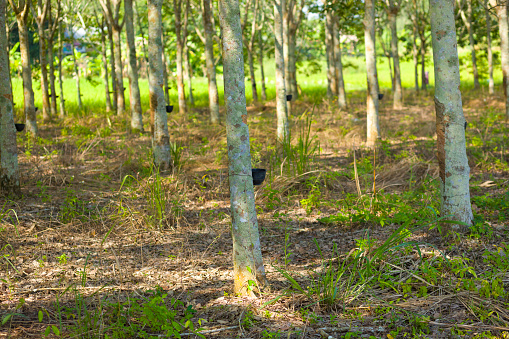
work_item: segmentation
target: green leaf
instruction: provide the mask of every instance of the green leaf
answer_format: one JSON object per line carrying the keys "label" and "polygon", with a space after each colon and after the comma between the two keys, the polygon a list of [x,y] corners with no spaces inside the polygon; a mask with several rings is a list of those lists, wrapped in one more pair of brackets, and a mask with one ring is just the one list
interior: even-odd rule
{"label": "green leaf", "polygon": [[52,327],[48,326],[45,331],[45,336],[48,336],[50,334],[51,328]]}
{"label": "green leaf", "polygon": [[5,316],[2,320],[2,325],[3,325],[9,321],[12,317],[13,314],[9,314]]}
{"label": "green leaf", "polygon": [[39,310],[38,313],[38,318],[39,322],[42,322],[43,318],[43,314],[42,310]]}
{"label": "green leaf", "polygon": [[60,336],[60,330],[54,325],[51,326],[53,332],[56,336]]}

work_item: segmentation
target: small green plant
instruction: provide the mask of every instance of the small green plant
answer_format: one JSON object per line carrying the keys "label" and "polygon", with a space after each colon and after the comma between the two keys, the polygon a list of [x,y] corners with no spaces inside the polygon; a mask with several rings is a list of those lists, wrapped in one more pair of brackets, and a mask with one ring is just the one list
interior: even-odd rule
{"label": "small green plant", "polygon": [[57,258],[59,262],[59,264],[63,265],[67,264],[67,261],[68,259],[65,253],[61,255],[57,257]]}
{"label": "small green plant", "polygon": [[262,333],[262,338],[273,339],[277,339],[281,338],[281,334],[279,329],[277,332],[275,332],[264,330]]}

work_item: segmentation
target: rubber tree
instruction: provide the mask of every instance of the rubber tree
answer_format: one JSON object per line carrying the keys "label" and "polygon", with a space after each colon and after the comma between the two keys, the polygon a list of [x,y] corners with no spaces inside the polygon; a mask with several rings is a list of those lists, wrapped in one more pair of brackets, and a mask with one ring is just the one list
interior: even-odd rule
{"label": "rubber tree", "polygon": [[260,69],[261,81],[261,100],[263,101],[267,100],[266,87],[264,68],[263,60],[264,50],[264,46],[263,33],[261,29],[258,33],[259,41],[259,51],[258,60]]}
{"label": "rubber tree", "polygon": [[339,19],[337,17],[334,23],[334,57],[336,65],[335,69],[336,75],[335,73],[337,85],[338,107],[341,109],[347,109],[347,103],[345,87],[344,79],[343,74],[342,55],[341,48],[341,40],[339,23]]}
{"label": "rubber tree", "polygon": [[488,1],[484,0],[485,13],[486,17],[487,41],[487,54],[489,73],[489,94],[492,95],[494,94],[494,89],[493,66],[493,56],[491,44],[491,16],[490,12],[488,8]]}
{"label": "rubber tree", "polygon": [[20,194],[20,187],[17,150],[16,141],[16,132],[14,124],[12,95],[10,82],[9,65],[9,59],[5,50],[8,43],[6,32],[6,0],[0,0],[0,94],[0,192],[18,195]]}
{"label": "rubber tree", "polygon": [[233,253],[234,275],[234,293],[242,295],[252,295],[253,293],[249,287],[252,281],[257,282],[258,286],[262,287],[268,284],[263,263],[256,211],[254,191],[252,178],[249,133],[246,104],[244,73],[244,66],[239,4],[238,0],[219,0],[219,16],[222,33],[222,51],[224,71],[224,86],[226,113],[226,123],[229,169],[230,196],[232,220]]}
{"label": "rubber tree", "polygon": [[114,48],[115,71],[116,89],[116,101],[117,115],[121,116],[125,114],[125,99],[123,81],[123,74],[121,40],[121,33],[125,20],[125,15],[120,21],[120,9],[122,0],[113,0],[113,5],[111,0],[99,0],[108,21],[109,26],[111,29]]}
{"label": "rubber tree", "polygon": [[13,0],[8,0],[16,17],[18,28],[20,46],[20,50],[22,66],[23,90],[24,100],[24,111],[26,119],[26,126],[27,132],[33,136],[38,136],[38,129],[36,117],[35,100],[32,81],[32,75],[29,48],[28,25],[30,9],[30,0],[20,0],[16,5]]}
{"label": "rubber tree", "polygon": [[210,119],[213,124],[218,124],[220,119],[219,114],[219,97],[217,85],[215,63],[214,61],[213,46],[214,28],[212,24],[212,19],[213,15],[212,8],[212,4],[210,0],[202,0],[201,10],[202,8],[202,17],[204,29],[203,40],[205,47],[205,57],[207,73],[209,101]]}
{"label": "rubber tree", "polygon": [[133,133],[143,132],[143,126],[141,102],[139,83],[138,67],[137,62],[135,40],[133,6],[133,0],[124,0],[124,14],[126,29],[127,44],[129,52],[128,57],[129,92],[131,116],[131,129]]}
{"label": "rubber tree", "polygon": [[[258,97],[254,66],[254,50],[256,38],[256,32],[260,29],[259,20],[259,12],[260,0],[254,0],[254,2],[248,1],[245,7],[245,12],[244,19],[241,25],[243,33],[244,45],[247,51],[248,57],[249,72],[251,85],[252,98],[254,102],[258,102]],[[248,17],[250,12],[252,14],[251,27],[249,34],[249,38],[245,32],[248,26]],[[265,18],[262,17],[262,23]]]}
{"label": "rubber tree", "polygon": [[43,0],[37,0],[37,16],[35,16],[35,20],[37,24],[38,28],[39,40],[39,55],[41,71],[41,75],[40,79],[41,83],[42,105],[42,110],[43,120],[47,121],[51,120],[51,115],[50,100],[48,88],[48,66],[47,49],[48,51],[45,29],[45,25],[47,24],[48,12],[48,6],[51,0],[45,0],[43,4]]}
{"label": "rubber tree", "polygon": [[504,0],[489,0],[490,6],[495,8],[498,21],[499,32],[500,38],[501,62],[501,66],[503,74],[503,82],[505,98],[506,112],[506,117],[509,118],[509,78],[508,80],[509,72],[509,30],[507,10],[506,4]]}
{"label": "rubber tree", "polygon": [[182,6],[184,1],[186,1],[186,9],[188,9],[187,2],[188,4],[189,0],[173,0],[175,20],[176,46],[177,46],[176,55],[177,77],[178,102],[179,106],[179,111],[184,114],[188,113],[187,112],[187,106],[185,92],[183,69],[183,64],[184,42],[185,38],[182,33],[182,27],[188,23],[182,22]]}
{"label": "rubber tree", "polygon": [[103,67],[102,76],[103,74],[103,81],[105,92],[106,112],[110,112],[112,108],[109,87],[109,75],[107,54],[106,37],[105,27],[105,23],[106,19],[105,20],[104,12],[100,22],[97,13],[94,9],[94,15],[97,25],[99,29],[99,33],[101,42],[101,52]]}
{"label": "rubber tree", "polygon": [[462,7],[459,12],[462,19],[468,32],[469,38],[469,45],[471,54],[472,64],[472,71],[474,79],[474,88],[479,89],[480,87],[476,56],[474,35],[473,20],[473,15],[472,0],[465,0],[467,9],[466,10],[466,14]]}
{"label": "rubber tree", "polygon": [[284,15],[285,34],[283,39],[285,54],[285,73],[286,89],[287,93],[292,95],[292,101],[297,100],[299,95],[297,81],[297,69],[296,65],[297,61],[296,53],[297,45],[297,34],[305,13],[304,9],[305,1],[303,0],[298,1],[296,0],[287,0],[283,15]]}
{"label": "rubber tree", "polygon": [[190,105],[193,106],[195,105],[192,84],[192,68],[190,64],[189,50],[188,39],[189,15],[191,10],[190,7],[190,0],[186,0],[186,7],[184,11],[184,20],[182,26],[183,47],[184,47],[182,55],[183,55],[184,81],[188,83],[189,89],[189,93],[188,97]]}
{"label": "rubber tree", "polygon": [[338,94],[336,72],[336,64],[334,56],[334,13],[331,0],[322,0],[325,8],[325,42],[326,46],[327,66],[327,97],[332,98]]}
{"label": "rubber tree", "polygon": [[441,216],[451,216],[452,220],[461,222],[467,225],[471,225],[473,220],[470,198],[469,185],[469,176],[470,170],[466,153],[466,144],[465,135],[466,121],[463,114],[462,102],[460,88],[460,77],[454,9],[454,2],[449,0],[430,0],[431,33],[432,41],[435,78],[435,94],[434,98],[436,115],[437,155],[439,166],[439,174],[441,185]]}
{"label": "rubber tree", "polygon": [[75,44],[75,36],[74,25],[72,17],[74,12],[69,12],[66,20],[66,24],[69,31],[71,42],[71,53],[73,61],[74,75],[76,85],[77,93],[77,97],[78,107],[81,112],[83,110],[83,106],[80,81],[80,70],[78,64],[78,59],[76,55]]}
{"label": "rubber tree", "polygon": [[60,93],[59,98],[60,96],[59,109],[59,114],[60,118],[65,118],[65,102],[63,88],[63,67],[62,63],[63,57],[64,32],[62,21],[59,21],[58,36],[59,40],[58,59],[58,69],[59,71],[58,76]]}
{"label": "rubber tree", "polygon": [[401,6],[401,1],[395,0],[385,0],[386,10],[389,24],[391,32],[391,39],[390,44],[391,48],[391,52],[394,70],[394,79],[393,84],[394,84],[393,107],[395,109],[401,109],[403,105],[403,99],[401,77],[399,58],[398,44],[397,25],[397,16],[400,10]]}
{"label": "rubber tree", "polygon": [[148,29],[149,81],[149,91],[151,122],[152,144],[154,164],[158,169],[167,169],[171,167],[171,156],[167,121],[166,104],[163,86],[164,80],[163,74],[164,68],[162,60],[163,51],[162,46],[162,17],[161,12],[163,0],[148,0]]}
{"label": "rubber tree", "polygon": [[274,26],[273,24],[275,40],[275,58],[276,98],[277,124],[277,139],[281,142],[288,142],[287,138],[289,137],[289,132],[288,111],[286,94],[285,73],[283,42],[283,14],[284,0],[274,0]]}
{"label": "rubber tree", "polygon": [[54,55],[53,49],[54,47],[54,39],[58,29],[58,25],[60,20],[60,2],[57,3],[56,17],[54,19],[51,4],[51,0],[45,0],[49,2],[48,7],[48,29],[46,33],[47,50],[49,63],[49,87],[51,92],[50,97],[51,99],[50,104],[50,108],[51,116],[57,116],[57,100],[55,80],[56,80],[55,74]]}
{"label": "rubber tree", "polygon": [[[113,29],[106,18],[106,23],[108,31],[108,36],[110,55],[109,59],[111,72],[112,94],[113,99],[112,102],[112,108],[114,112],[117,112],[117,99],[118,95],[117,90],[116,69],[115,64],[115,48],[113,40]],[[107,15],[104,12],[103,10],[103,15]]]}
{"label": "rubber tree", "polygon": [[379,89],[377,73],[376,58],[375,31],[375,7],[374,0],[365,0],[365,12],[364,21],[365,43],[366,66],[367,78],[367,147],[374,147],[377,141],[380,137],[379,116],[379,98],[378,100]]}

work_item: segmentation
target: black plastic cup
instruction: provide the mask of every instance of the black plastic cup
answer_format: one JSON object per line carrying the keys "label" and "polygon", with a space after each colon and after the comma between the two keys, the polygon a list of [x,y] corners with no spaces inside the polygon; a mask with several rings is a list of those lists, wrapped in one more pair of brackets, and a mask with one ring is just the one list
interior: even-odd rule
{"label": "black plastic cup", "polygon": [[385,94],[378,94],[378,99],[381,100],[383,99],[384,95]]}
{"label": "black plastic cup", "polygon": [[286,96],[287,101],[291,101],[292,99],[292,95],[291,94]]}
{"label": "black plastic cup", "polygon": [[22,132],[25,128],[25,124],[20,123],[16,123],[14,124],[17,131],[18,132]]}
{"label": "black plastic cup", "polygon": [[254,185],[261,185],[265,179],[266,175],[266,169],[253,168],[252,170],[253,184]]}
{"label": "black plastic cup", "polygon": [[173,106],[171,105],[166,105],[166,111],[167,113],[171,113],[173,110]]}

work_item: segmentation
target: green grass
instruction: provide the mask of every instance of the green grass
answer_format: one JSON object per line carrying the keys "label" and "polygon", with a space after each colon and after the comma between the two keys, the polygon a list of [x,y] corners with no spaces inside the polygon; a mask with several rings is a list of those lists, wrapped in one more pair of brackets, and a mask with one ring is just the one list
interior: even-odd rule
{"label": "green grass", "polygon": [[[326,95],[326,63],[323,59],[320,63],[322,69],[319,73],[308,75],[303,72],[306,68],[306,63],[300,67],[297,77],[298,83],[304,93],[315,101],[320,99]],[[347,92],[366,90],[366,82],[365,59],[361,57],[351,57],[345,56],[343,60],[345,65],[353,65],[344,69],[345,84]],[[101,79],[94,79],[98,82],[95,86],[84,79],[81,82],[81,89],[83,104],[86,112],[96,113],[104,110],[105,101],[104,96],[104,88]],[[193,90],[196,106],[203,107],[208,106],[208,89],[206,77],[198,77],[193,79]],[[64,81],[64,91],[67,111],[78,112],[77,95],[75,80],[67,77]],[[379,84],[382,91],[390,90],[391,84],[387,59],[379,57],[377,61]],[[273,60],[266,60],[264,68],[266,78],[268,100],[275,98],[275,65]],[[414,89],[414,68],[412,60],[401,62],[402,83],[404,88]],[[20,77],[12,78],[13,86],[13,92],[17,109],[20,110],[23,106],[23,96],[22,81]],[[149,108],[149,101],[148,80],[143,78],[140,82],[142,105],[143,112]],[[467,88],[473,87],[473,76],[467,71],[461,71],[462,87]],[[40,82],[34,80],[34,88],[37,107],[42,107],[41,101]],[[223,97],[223,85],[222,74],[218,74],[218,86],[220,98],[220,104],[224,104]],[[176,85],[172,83],[170,91],[170,103],[177,103],[177,94]],[[434,86],[433,65],[431,61],[425,68],[429,73],[430,86]],[[501,83],[502,75],[499,67],[495,67],[494,77],[496,83]],[[246,77],[246,94],[248,102],[252,101],[251,89],[248,83],[249,77]],[[258,92],[261,93],[260,71],[256,69]],[[125,77],[124,82],[126,89],[126,103],[129,104],[128,81]],[[483,80],[482,84],[487,86],[487,80]]]}

